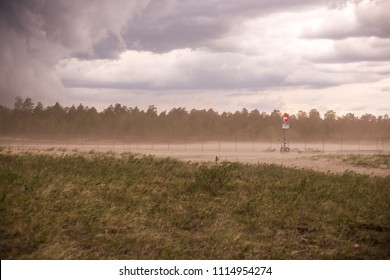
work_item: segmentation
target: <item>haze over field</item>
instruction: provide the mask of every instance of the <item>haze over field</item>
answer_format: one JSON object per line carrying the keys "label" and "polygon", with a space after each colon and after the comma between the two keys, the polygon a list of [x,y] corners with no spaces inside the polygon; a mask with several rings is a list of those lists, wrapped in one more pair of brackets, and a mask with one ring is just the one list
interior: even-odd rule
{"label": "haze over field", "polygon": [[198,108],[212,108],[219,111],[233,111],[245,108],[269,112],[275,109],[294,113],[315,108],[322,113],[332,109],[341,115],[346,113],[384,115],[390,113],[390,78],[390,0],[360,1],[332,0],[289,0],[267,1],[252,0],[236,1],[231,0],[217,1],[139,0],[87,1],[45,0],[13,1],[3,0],[0,5],[0,104],[12,106],[15,96],[29,97],[49,105],[57,101],[67,106],[81,103],[101,109],[116,103],[145,109],[153,103],[160,111],[175,107]]}
{"label": "haze over field", "polygon": [[339,259],[390,259],[390,28],[390,0],[110,0],[1,0],[0,5],[0,221],[0,259],[174,260]]}

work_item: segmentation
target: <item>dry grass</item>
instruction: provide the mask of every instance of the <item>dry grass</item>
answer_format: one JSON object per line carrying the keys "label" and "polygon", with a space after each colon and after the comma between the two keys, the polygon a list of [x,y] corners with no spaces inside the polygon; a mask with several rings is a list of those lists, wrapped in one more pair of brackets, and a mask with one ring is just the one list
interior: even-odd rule
{"label": "dry grass", "polygon": [[371,167],[377,168],[390,169],[390,154],[378,154],[374,155],[349,155],[341,159],[344,161],[344,162],[358,166]]}
{"label": "dry grass", "polygon": [[325,159],[329,161],[338,162],[342,162],[353,166],[373,168],[382,169],[388,169],[390,174],[390,154],[376,154],[368,155],[360,154],[334,155],[329,154],[325,155],[317,155],[310,158],[314,160]]}
{"label": "dry grass", "polygon": [[148,156],[137,156],[130,154],[115,155],[111,153],[65,154],[61,156],[30,154],[8,154],[3,151],[0,155],[0,259],[390,259],[390,177],[370,177],[349,172],[339,175],[261,164],[222,163],[204,164],[186,163],[167,158],[159,159]]}

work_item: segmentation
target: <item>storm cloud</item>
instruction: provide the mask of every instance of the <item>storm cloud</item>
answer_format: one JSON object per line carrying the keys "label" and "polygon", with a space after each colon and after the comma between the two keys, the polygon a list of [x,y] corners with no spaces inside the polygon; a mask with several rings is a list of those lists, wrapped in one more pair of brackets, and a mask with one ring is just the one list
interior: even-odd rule
{"label": "storm cloud", "polygon": [[262,0],[258,1],[248,0],[237,1],[233,0],[219,0],[207,1],[189,0],[185,1],[175,0],[163,0],[159,1],[151,1],[144,11],[141,17],[137,18],[129,27],[127,31],[124,35],[126,42],[129,48],[157,52],[166,52],[180,48],[195,48],[209,46],[209,42],[226,35],[244,20],[261,16],[265,16],[280,11],[288,11],[297,10],[320,5],[326,5],[333,7],[347,2],[345,1],[334,1],[314,0],[310,1],[298,0],[276,0],[272,1]]}
{"label": "storm cloud", "polygon": [[8,103],[16,95],[50,98],[53,94],[55,99],[61,98],[62,84],[55,71],[55,65],[60,60],[80,53],[93,55],[95,46],[113,34],[118,41],[118,47],[125,48],[121,34],[135,15],[139,12],[149,3],[145,0],[133,1],[120,0],[108,1],[101,0],[95,1],[84,0],[78,1],[57,0],[53,1],[23,0],[11,1],[5,0],[0,3],[0,38],[1,42],[0,57],[2,62],[0,68],[1,78],[0,83],[1,103]]}
{"label": "storm cloud", "polygon": [[[88,95],[91,105],[108,105],[115,102],[126,103],[130,99],[137,104],[145,104],[150,101],[156,105],[173,106],[178,100],[193,107],[218,107],[218,104],[207,104],[207,95],[215,94],[213,101],[223,103],[223,109],[232,110],[244,104],[253,107],[266,103],[277,105],[289,110],[294,109],[292,95],[307,96],[308,104],[313,104],[312,99],[317,100],[319,104],[324,100],[323,90],[336,91],[341,88],[363,83],[374,85],[382,99],[386,99],[387,77],[389,72],[390,48],[390,10],[389,1],[306,0],[244,1],[224,0],[115,0],[111,1],[97,0],[68,1],[64,0],[7,0],[0,3],[0,104],[11,105],[15,96],[29,97],[49,103],[56,101],[70,104],[85,101]],[[239,96],[231,97],[233,93],[249,91],[255,93],[265,92],[266,96]]]}

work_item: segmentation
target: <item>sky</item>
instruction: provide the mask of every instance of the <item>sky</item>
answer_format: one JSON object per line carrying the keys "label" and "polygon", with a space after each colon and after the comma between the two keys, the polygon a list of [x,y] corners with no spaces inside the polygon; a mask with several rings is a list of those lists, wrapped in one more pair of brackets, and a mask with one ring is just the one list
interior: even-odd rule
{"label": "sky", "polygon": [[348,113],[381,115],[390,114],[390,0],[353,1],[341,0],[112,0],[1,0],[0,5],[0,104],[12,107],[16,96],[28,97],[47,106],[57,102],[66,106],[82,104],[95,107],[100,110],[117,103],[131,107],[147,108],[153,104],[161,111],[179,107],[233,112],[245,108],[268,113],[275,109],[290,113],[315,109],[322,114],[333,109],[339,116]]}

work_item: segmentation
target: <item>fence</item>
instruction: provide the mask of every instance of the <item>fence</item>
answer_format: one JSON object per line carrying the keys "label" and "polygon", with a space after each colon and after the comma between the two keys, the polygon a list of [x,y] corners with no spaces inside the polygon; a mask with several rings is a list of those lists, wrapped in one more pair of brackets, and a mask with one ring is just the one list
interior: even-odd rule
{"label": "fence", "polygon": [[[108,151],[109,150],[142,152],[143,151],[191,151],[246,152],[256,151],[257,152],[274,152],[279,151],[281,144],[281,139],[255,139],[250,141],[237,138],[233,140],[215,140],[211,141],[193,140],[189,140],[181,141],[169,139],[162,140],[160,139],[144,140],[139,137],[129,136],[123,137],[114,137],[107,139],[72,137],[31,137],[20,135],[4,135],[0,137],[0,146],[18,147],[53,148],[59,148]],[[349,139],[347,138],[331,138],[312,139],[306,138],[291,138],[287,140],[287,144],[290,148],[291,152],[351,152],[390,152],[390,137]]]}

